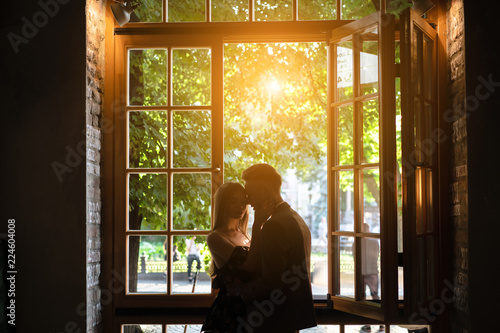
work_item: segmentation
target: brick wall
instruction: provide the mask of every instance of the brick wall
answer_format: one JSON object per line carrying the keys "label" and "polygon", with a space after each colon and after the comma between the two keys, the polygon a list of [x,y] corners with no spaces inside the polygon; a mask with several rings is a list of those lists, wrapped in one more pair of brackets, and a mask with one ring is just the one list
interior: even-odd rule
{"label": "brick wall", "polygon": [[101,321],[101,290],[99,284],[99,279],[101,271],[100,261],[101,251],[101,173],[100,169],[101,155],[101,133],[100,126],[103,103],[104,77],[104,57],[105,53],[104,46],[106,0],[87,0],[86,16],[87,22],[87,61],[86,76],[87,80],[86,105],[86,132],[87,136],[86,165],[86,207],[87,212],[86,221],[87,243],[86,247],[87,257],[87,332],[97,332]]}
{"label": "brick wall", "polygon": [[466,114],[466,92],[464,24],[464,11],[463,0],[449,0],[447,4],[447,13],[448,29],[447,38],[449,73],[449,111],[446,116],[446,120],[451,122],[453,131],[450,169],[450,201],[452,224],[452,228],[450,237],[452,246],[451,253],[452,257],[451,264],[451,276],[453,280],[455,299],[451,309],[451,326],[452,332],[465,333],[469,331],[468,286],[468,194],[467,142]]}

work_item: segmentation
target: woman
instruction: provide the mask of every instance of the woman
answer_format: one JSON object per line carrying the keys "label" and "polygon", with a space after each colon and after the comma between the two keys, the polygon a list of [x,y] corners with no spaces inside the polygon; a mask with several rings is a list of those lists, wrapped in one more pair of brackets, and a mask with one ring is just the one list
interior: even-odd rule
{"label": "woman", "polygon": [[235,279],[245,282],[249,281],[259,272],[260,262],[260,231],[262,224],[270,215],[266,213],[256,217],[252,229],[251,247],[247,232],[248,220],[248,210],[246,194],[242,185],[234,182],[229,182],[222,185],[218,190],[215,196],[215,219],[213,231],[207,236],[207,242],[212,258],[210,273],[213,278],[213,289],[219,289],[219,293],[211,307],[201,330],[203,332],[216,332],[221,333],[236,332],[238,321],[235,319],[239,316],[245,317],[246,307],[240,296],[228,296],[228,288]]}

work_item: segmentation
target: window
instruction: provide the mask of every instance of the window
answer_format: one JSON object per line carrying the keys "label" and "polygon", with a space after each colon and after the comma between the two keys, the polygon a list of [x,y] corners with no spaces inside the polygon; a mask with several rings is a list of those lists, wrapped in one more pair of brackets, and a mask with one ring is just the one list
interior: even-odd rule
{"label": "window", "polygon": [[[213,296],[207,271],[210,255],[205,239],[212,226],[213,194],[224,181],[237,180],[243,168],[262,160],[274,164],[285,177],[283,194],[306,220],[317,243],[313,245],[313,290],[319,306],[325,306],[320,300],[332,301],[335,309],[383,321],[399,318],[400,301],[406,312],[431,299],[435,295],[437,232],[435,176],[437,172],[436,151],[430,144],[435,143],[436,93],[434,74],[436,34],[419,16],[403,16],[410,24],[399,24],[380,12],[378,2],[363,1],[355,6],[337,1],[194,1],[190,11],[179,1],[143,1],[128,27],[114,29],[114,104],[114,143],[113,190],[106,193],[114,204],[112,271],[126,270],[122,291],[113,296],[113,313],[125,314],[118,322],[127,325],[135,324],[126,317],[128,310],[141,309],[203,308],[211,304]],[[199,252],[201,261],[187,261],[187,251],[194,244]],[[319,231],[322,217],[326,217],[328,234],[321,245]],[[152,330],[168,331],[167,322],[149,322]],[[406,34],[411,35],[411,44],[399,39]],[[181,260],[174,260],[175,251],[179,252]],[[187,265],[195,282],[190,281]]]}

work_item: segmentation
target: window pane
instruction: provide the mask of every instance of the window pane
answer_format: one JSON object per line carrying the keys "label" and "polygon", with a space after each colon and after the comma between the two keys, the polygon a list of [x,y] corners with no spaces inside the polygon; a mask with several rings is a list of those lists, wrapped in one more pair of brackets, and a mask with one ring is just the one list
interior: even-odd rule
{"label": "window pane", "polygon": [[361,86],[360,92],[362,95],[375,93],[378,92],[378,33],[376,29],[366,33],[361,36],[361,41],[360,66],[360,82]]}
{"label": "window pane", "polygon": [[350,105],[338,108],[338,131],[338,165],[354,165],[354,126],[353,128],[354,118],[353,105]]}
{"label": "window pane", "polygon": [[364,190],[363,197],[363,223],[367,223],[369,226],[370,232],[376,233],[380,233],[380,189],[379,168],[375,169],[369,169],[363,170],[363,186]]}
{"label": "window pane", "polygon": [[173,245],[177,247],[181,255],[181,259],[174,262],[172,282],[172,293],[176,294],[207,293],[211,293],[211,279],[207,272],[211,258],[206,241],[206,236],[173,236]]}
{"label": "window pane", "polygon": [[339,333],[340,331],[340,327],[337,325],[318,325],[318,326],[310,328],[305,329],[301,329],[300,332],[315,333]]}
{"label": "window pane", "polygon": [[352,249],[354,245],[354,237],[348,237],[344,240],[346,248],[350,248],[351,251],[340,252],[340,295],[350,297],[354,297],[355,280],[354,269],[355,266],[354,261],[353,253]]}
{"label": "window pane", "polygon": [[227,22],[248,21],[249,19],[248,0],[212,0],[211,20],[214,22],[219,22],[223,21]]}
{"label": "window pane", "polygon": [[166,230],[167,220],[167,174],[146,174],[129,174],[129,230]]}
{"label": "window pane", "polygon": [[338,44],[336,49],[337,51],[337,79],[336,77],[337,89],[336,96],[338,101],[340,101],[348,99],[353,98],[353,58],[352,54],[353,46],[352,42],[345,42]]}
{"label": "window pane", "polygon": [[362,0],[358,1],[350,0],[342,0],[342,9],[341,20],[355,20],[366,16],[375,12],[380,9],[379,0]]}
{"label": "window pane", "polygon": [[162,22],[163,16],[162,0],[137,0],[133,2],[139,5],[135,9],[130,16],[130,22]]}
{"label": "window pane", "polygon": [[336,0],[328,0],[324,1],[318,0],[298,0],[298,20],[336,20]]}
{"label": "window pane", "polygon": [[139,332],[148,333],[162,333],[162,326],[160,325],[139,325],[134,324],[134,325],[122,325],[123,331],[121,332],[126,333],[135,333]]}
{"label": "window pane", "polygon": [[362,163],[378,163],[379,161],[379,99],[373,99],[362,103],[363,139],[363,150]]}
{"label": "window pane", "polygon": [[129,286],[129,293],[167,293],[167,263],[165,255],[165,248],[169,248],[166,243],[167,236],[130,236],[128,240],[129,242],[129,272],[128,276]]}
{"label": "window pane", "polygon": [[188,5],[185,0],[168,0],[168,22],[205,22],[206,20],[205,8],[206,0],[190,0]]}
{"label": "window pane", "polygon": [[255,21],[292,21],[292,0],[256,0],[254,4]]}
{"label": "window pane", "polygon": [[167,135],[168,117],[167,112],[161,111],[134,111],[129,113],[129,168],[141,168],[166,167],[167,150],[168,140]]}
{"label": "window pane", "polygon": [[211,227],[211,212],[210,208],[211,204],[211,174],[207,173],[194,173],[190,174],[173,174],[173,228],[176,230],[209,230]]}
{"label": "window pane", "polygon": [[211,49],[174,49],[172,52],[172,105],[211,105]]}
{"label": "window pane", "polygon": [[174,111],[173,116],[173,167],[211,167],[211,115],[210,111]]}
{"label": "window pane", "polygon": [[[380,247],[378,239],[366,237],[361,239],[361,272],[363,276],[363,292],[362,290],[363,299],[368,300],[380,300],[381,293],[380,292]],[[369,230],[367,227],[365,230]]]}
{"label": "window pane", "polygon": [[144,49],[142,50],[129,50],[129,105],[167,105],[167,50],[161,49]]}
{"label": "window pane", "polygon": [[167,325],[167,333],[199,333],[201,330],[202,325],[195,325],[189,324],[191,325]]}
{"label": "window pane", "polygon": [[339,191],[338,195],[339,199],[339,230],[344,231],[354,231],[354,171],[349,170],[347,171],[339,171]]}

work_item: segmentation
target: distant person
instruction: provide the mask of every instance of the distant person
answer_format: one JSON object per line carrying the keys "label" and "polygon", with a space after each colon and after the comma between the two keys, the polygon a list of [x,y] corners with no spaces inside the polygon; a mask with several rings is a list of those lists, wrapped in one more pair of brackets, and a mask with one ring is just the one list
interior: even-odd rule
{"label": "distant person", "polygon": [[215,214],[213,231],[207,236],[207,243],[212,256],[209,272],[213,278],[212,287],[219,290],[218,294],[209,311],[201,330],[203,332],[237,332],[239,323],[238,318],[246,318],[247,312],[247,306],[239,295],[229,295],[228,287],[236,280],[244,282],[249,282],[256,276],[260,269],[261,254],[260,249],[260,241],[261,225],[269,216],[269,210],[262,210],[255,216],[252,231],[252,238],[250,239],[247,232],[249,216],[246,194],[243,185],[232,182],[228,182],[219,187],[215,195]]}
{"label": "distant person", "polygon": [[242,174],[249,203],[255,210],[256,215],[267,216],[262,211],[272,208],[270,218],[262,225],[261,238],[262,255],[261,259],[262,271],[260,278],[256,282],[241,284],[241,294],[243,299],[249,302],[249,313],[245,320],[239,319],[240,323],[243,327],[241,331],[290,333],[317,325],[312,295],[310,273],[311,235],[307,225],[304,221],[282,198],[280,192],[282,182],[281,175],[271,166],[267,164],[256,164],[244,170]]}
{"label": "distant person", "polygon": [[[363,285],[363,298],[366,299],[366,285],[369,288],[371,296],[373,300],[379,300],[380,298],[378,294],[379,284],[379,275],[378,262],[380,247],[377,239],[365,237],[361,239],[362,259],[362,265],[361,270],[363,277],[364,284]],[[360,332],[364,333],[367,332],[371,332],[371,325],[365,325],[361,328]],[[370,232],[370,227],[368,223],[363,223],[363,232],[366,233]],[[385,326],[381,325],[379,327],[379,332],[385,330]]]}
{"label": "distant person", "polygon": [[186,250],[187,256],[187,273],[188,279],[190,282],[193,280],[192,271],[192,265],[195,260],[197,264],[196,267],[198,272],[201,268],[200,251],[199,244],[195,243],[196,237],[197,236],[193,236],[192,238],[187,240],[187,246]]}

